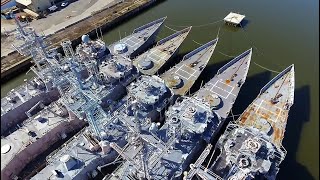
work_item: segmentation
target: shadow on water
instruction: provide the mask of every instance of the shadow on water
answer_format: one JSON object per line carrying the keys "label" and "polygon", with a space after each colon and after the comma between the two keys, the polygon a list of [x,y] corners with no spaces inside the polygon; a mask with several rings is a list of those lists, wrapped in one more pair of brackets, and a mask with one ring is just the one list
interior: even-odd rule
{"label": "shadow on water", "polygon": [[242,24],[240,25],[244,28],[251,22],[249,20],[245,19],[243,19],[240,24]]}
{"label": "shadow on water", "polygon": [[240,27],[240,25],[235,27],[235,26],[224,24],[222,27],[222,29],[230,32],[235,32],[242,31],[241,27],[242,28],[246,28],[250,22],[249,20],[245,19],[243,20],[242,20],[240,24],[242,25]]}
{"label": "shadow on water", "polygon": [[[266,71],[248,77],[247,76],[246,81],[242,86],[234,105],[232,109],[233,114],[236,115],[243,113],[243,112],[253,101],[258,95],[262,87],[270,81],[271,77],[271,72],[267,71]],[[221,128],[220,132],[216,137],[212,139],[212,144],[216,143],[218,139],[225,130],[228,124],[232,119],[232,117],[228,118],[227,118],[224,124]],[[235,121],[237,118],[236,116]],[[228,115],[231,116],[231,114]]]}
{"label": "shadow on water", "polygon": [[225,25],[221,26],[222,30],[229,32],[237,32],[241,30],[239,27],[235,27],[231,25],[223,24]]}
{"label": "shadow on water", "polygon": [[266,71],[250,76],[247,77],[246,81],[242,87],[237,98],[235,103],[232,109],[234,115],[243,113],[243,112],[253,101],[258,95],[263,86],[264,86],[270,81],[272,77],[271,75],[272,75],[270,71]]}
{"label": "shadow on water", "polygon": [[290,179],[294,180],[299,179],[304,179],[308,180],[315,179],[310,173],[305,166],[301,165],[296,159],[296,155],[300,141],[301,134],[303,126],[303,124],[309,121],[310,115],[310,86],[304,86],[295,90],[295,96],[294,105],[291,107],[285,133],[285,136],[283,142],[283,146],[288,150],[287,155],[285,159],[280,166],[280,170],[278,174],[277,179]]}

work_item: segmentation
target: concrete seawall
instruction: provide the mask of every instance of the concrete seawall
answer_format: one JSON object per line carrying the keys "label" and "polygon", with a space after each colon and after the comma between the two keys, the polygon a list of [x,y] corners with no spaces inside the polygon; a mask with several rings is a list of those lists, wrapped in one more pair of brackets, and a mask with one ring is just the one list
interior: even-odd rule
{"label": "concrete seawall", "polygon": [[[81,42],[81,36],[84,34],[88,34],[95,39],[96,35],[96,29],[101,28],[101,32],[105,32],[116,25],[133,17],[144,10],[164,0],[128,0],[128,1],[117,3],[109,7],[96,12],[92,14],[92,15],[70,25],[46,37],[47,40],[52,43],[48,48],[52,48],[57,47],[58,52],[62,52],[62,48],[60,47],[60,43],[65,40],[68,39],[72,41],[72,45],[75,46]],[[32,64],[31,57],[24,57],[20,55],[17,51],[11,53],[7,56],[1,58],[1,84],[9,80],[16,75],[27,70]]]}

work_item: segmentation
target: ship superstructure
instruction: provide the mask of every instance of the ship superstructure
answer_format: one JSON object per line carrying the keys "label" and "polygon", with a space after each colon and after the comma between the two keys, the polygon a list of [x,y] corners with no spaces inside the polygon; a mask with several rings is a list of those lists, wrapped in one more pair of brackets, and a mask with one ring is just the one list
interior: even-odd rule
{"label": "ship superstructure", "polygon": [[225,125],[225,121],[229,114],[234,104],[242,86],[246,79],[250,64],[251,60],[252,53],[252,49],[249,49],[236,57],[229,62],[218,70],[217,74],[198,91],[192,96],[196,98],[209,103],[210,107],[220,121],[216,128],[208,128],[208,131],[206,131],[204,136],[206,141],[209,143],[211,141],[210,137],[215,137],[216,133],[220,131],[221,126]]}
{"label": "ship superstructure", "polygon": [[177,53],[180,46],[183,42],[189,33],[192,27],[188,27],[169,36],[157,42],[157,44],[152,48],[140,55],[135,58],[133,63],[138,69],[140,73],[148,75],[152,75],[157,73],[164,64],[174,57]]}
{"label": "ship superstructure", "polygon": [[[35,32],[35,30],[26,23],[22,23],[13,15],[12,14],[12,19],[14,19],[17,26],[15,30],[15,36],[17,40],[21,40],[21,44],[12,44],[12,47],[23,56],[36,55],[40,51],[45,54],[45,48],[47,45],[45,42],[45,37],[42,35]],[[40,47],[38,48],[31,48],[33,47]]]}
{"label": "ship superstructure", "polygon": [[[131,83],[127,88],[127,96],[120,100],[110,108],[112,112],[109,112],[106,116],[106,118],[110,124],[106,124],[104,118],[96,118],[88,119],[90,126],[91,135],[99,141],[104,140],[110,145],[113,144],[121,147],[129,141],[127,136],[133,132],[140,130],[145,131],[159,126],[158,122],[164,117],[163,113],[168,104],[172,101],[173,91],[169,88],[168,88],[164,80],[156,76],[147,76],[143,75],[138,78],[136,82]],[[196,59],[200,62],[207,62],[210,57],[204,56],[204,59]],[[106,157],[108,160],[115,159],[115,153],[110,156]],[[44,178],[47,176],[43,175],[36,175],[34,179]],[[63,154],[68,154],[68,151],[64,149],[58,150]],[[193,84],[196,79],[191,79],[185,82]],[[122,133],[109,133],[110,129]],[[50,169],[55,168],[50,165],[43,169]],[[52,157],[58,157],[58,154],[53,154]],[[106,134],[103,139],[101,133]],[[87,171],[87,169],[82,167],[83,171]],[[210,47],[214,46],[216,44],[210,44]],[[194,56],[199,55],[195,53]],[[120,139],[115,137],[121,137]],[[76,177],[77,175],[72,176]],[[190,56],[191,60],[192,56]]]}
{"label": "ship superstructure", "polygon": [[[210,142],[211,137],[215,135],[219,130],[225,119],[224,115],[228,114],[240,89],[246,78],[250,63],[251,57],[251,48],[222,67],[214,77],[192,97],[188,97],[184,96],[178,97],[174,105],[170,107],[166,113],[165,123],[159,130],[157,126],[150,126],[149,131],[142,131],[139,133],[131,134],[134,141],[128,143],[129,145],[123,148],[118,147],[114,144],[110,145],[121,154],[126,161],[111,175],[106,176],[105,179],[138,179],[142,177],[149,179],[172,179],[179,178],[184,170],[186,170],[191,162],[206,143],[206,141]],[[235,87],[230,91],[235,95],[231,99],[220,97],[224,94],[220,92],[219,96],[215,92],[222,86],[215,83],[218,80],[222,82],[228,82],[229,87]],[[208,98],[214,95],[222,98],[220,103],[210,101]],[[141,163],[141,167],[136,165]],[[222,116],[218,115],[223,112]]]}
{"label": "ship superstructure", "polygon": [[5,109],[9,104],[4,101],[8,99],[12,106],[11,109],[2,115],[1,123],[10,124],[5,128],[10,128],[8,133],[1,137],[2,151],[1,158],[2,162],[1,167],[1,179],[15,179],[21,170],[31,161],[37,158],[41,153],[45,151],[53,144],[61,139],[66,138],[68,133],[77,131],[84,126],[85,122],[79,119],[69,112],[63,107],[59,98],[59,93],[57,87],[61,85],[60,81],[65,79],[62,69],[59,65],[57,59],[53,56],[58,54],[54,49],[46,51],[43,37],[37,35],[33,30],[33,33],[26,33],[17,20],[20,36],[26,36],[24,45],[16,48],[23,55],[28,55],[24,50],[29,50],[36,67],[31,67],[31,70],[35,72],[37,76],[18,88],[18,91],[13,91],[0,102]]}
{"label": "ship superstructure", "polygon": [[[26,119],[31,115],[27,113],[34,106],[36,106],[40,101],[46,105],[58,99],[58,94],[57,90],[53,87],[52,83],[44,81],[41,77],[35,77],[23,84],[15,89],[12,89],[7,95],[7,96],[1,99],[1,135],[8,131],[12,127]],[[34,61],[38,70],[41,66],[45,61],[44,59],[49,58],[49,54],[45,50],[46,45],[44,39],[44,37],[36,33],[33,28],[29,27],[25,24],[21,24],[14,16],[13,18],[17,23],[16,35],[18,39],[22,40],[23,43],[19,45],[12,45],[21,55],[26,56],[31,55],[35,60]],[[34,109],[34,114],[41,109]]]}
{"label": "ship superstructure", "polygon": [[31,161],[39,155],[46,150],[53,144],[61,139],[66,138],[68,133],[81,129],[84,125],[84,121],[82,121],[69,115],[66,109],[62,105],[57,102],[54,102],[49,105],[44,107],[44,109],[29,118],[22,123],[17,125],[17,129],[7,136],[1,138],[1,179],[8,179],[15,178],[24,167]]}
{"label": "ship superstructure", "polygon": [[70,41],[62,43],[62,46],[65,52],[67,58],[75,59],[75,61],[65,61],[66,70],[71,71],[76,74],[78,83],[76,83],[85,95],[98,102],[104,107],[108,107],[125,95],[126,92],[124,87],[134,80],[139,75],[138,71],[129,57],[133,56],[134,54],[146,49],[148,47],[153,43],[166,17],[164,17],[142,26],[134,30],[132,34],[119,41],[114,43],[107,47],[101,40],[93,41],[86,35],[82,36],[82,44],[77,47],[76,53],[73,52]]}
{"label": "ship superstructure", "polygon": [[75,51],[76,53],[79,57],[79,62],[83,62],[84,63],[93,59],[96,59],[98,62],[103,59],[109,54],[110,54],[110,52],[106,45],[106,44],[103,40],[99,39],[95,40],[96,41],[91,40],[88,35],[84,35],[81,37],[82,43],[77,46]]}
{"label": "ship superstructure", "polygon": [[138,81],[133,83],[127,87],[128,91],[128,95],[132,103],[128,103],[129,107],[126,108],[129,110],[128,115],[130,114],[132,117],[136,112],[133,110],[135,107],[137,112],[138,109],[137,116],[142,117],[149,121],[143,123],[149,123],[154,122],[160,119],[163,119],[163,111],[171,100],[173,94],[171,90],[167,87],[163,80],[157,76],[147,76],[143,75],[139,77]]}
{"label": "ship superstructure", "polygon": [[[68,133],[82,130],[49,155],[46,160],[47,164],[42,170],[36,172],[32,179],[81,179],[95,178],[99,169],[123,160],[121,164],[107,179],[173,179],[180,178],[189,165],[191,169],[189,173],[185,172],[185,178],[190,179],[196,177],[214,179],[236,179],[258,177],[274,179],[279,169],[279,165],[284,158],[286,152],[281,145],[289,109],[293,103],[294,69],[292,65],[277,76],[263,88],[257,98],[240,117],[238,121],[229,125],[226,132],[219,140],[216,147],[220,153],[212,164],[212,155],[205,169],[203,164],[208,160],[212,147],[210,143],[220,130],[226,119],[246,78],[251,59],[252,49],[246,51],[220,68],[215,76],[191,97],[185,96],[208,63],[218,42],[218,38],[203,45],[184,56],[182,60],[173,67],[159,76],[155,76],[167,61],[175,56],[180,46],[190,32],[191,26],[160,40],[151,50],[145,51],[154,41],[166,16],[135,29],[132,34],[108,46],[101,39],[91,40],[88,35],[82,35],[82,43],[73,50],[71,41],[67,40],[61,43],[64,57],[54,49],[47,50],[44,36],[36,34],[34,30],[18,23],[18,36],[25,44],[14,46],[21,55],[32,55],[35,66],[30,68],[37,76],[11,92],[1,100],[1,125],[5,125],[1,130],[1,178],[6,179],[17,179],[20,172],[30,162],[37,158],[53,144],[68,137]],[[199,155],[204,146],[209,143],[203,152]],[[195,164],[189,164],[196,159]],[[88,123],[89,127],[82,128]]]}
{"label": "ship superstructure", "polygon": [[133,80],[138,76],[138,72],[136,68],[136,67],[133,66],[132,61],[131,59],[121,56],[113,56],[113,58],[107,61],[102,63],[99,67],[101,80],[105,83],[108,84],[114,84],[120,82],[124,86],[128,85]]}
{"label": "ship superstructure", "polygon": [[[87,135],[92,137],[90,139],[96,142],[102,141],[105,139],[109,141],[117,141],[121,146],[121,142],[125,142],[123,139],[124,133],[128,131],[120,121],[118,122],[120,123],[107,121],[112,115],[113,117],[112,111],[117,109],[123,101],[121,101],[117,104],[112,104],[111,108],[105,112],[99,104],[103,100],[103,96],[109,95],[116,99],[116,95],[122,94],[118,91],[112,94],[112,90],[118,90],[117,88],[113,88],[113,86],[118,87],[122,86],[122,89],[125,93],[125,87],[130,81],[134,80],[135,77],[130,80],[123,78],[121,71],[127,68],[122,66],[125,65],[129,68],[133,69],[131,60],[120,53],[115,55],[111,54],[106,54],[106,59],[101,61],[101,56],[99,56],[100,60],[93,54],[90,58],[88,53],[82,52],[84,47],[78,48],[76,53],[73,52],[70,41],[66,41],[62,43],[65,57],[61,57],[56,51],[51,51],[53,59],[47,59],[47,64],[42,64],[33,69],[39,77],[42,77],[47,82],[52,82],[59,91],[61,98],[59,99],[68,110],[69,114],[75,118],[84,119],[89,122],[90,127]],[[156,33],[148,34],[147,30],[159,30],[149,26],[156,25],[152,23],[140,29],[135,33],[143,35],[145,40],[150,37],[156,35]],[[69,172],[70,176],[79,177],[81,178],[81,172],[94,170],[86,167],[78,172]],[[116,76],[120,74],[122,76],[110,81],[110,74]],[[104,126],[106,128],[109,136],[105,136],[104,131],[98,131],[103,129]],[[99,70],[104,68],[109,68],[107,73]],[[113,126],[118,127],[113,131],[108,129]],[[90,146],[91,150],[100,150],[100,145],[97,149]],[[126,76],[134,74],[129,70]],[[109,156],[109,154],[106,158],[115,158],[115,155]],[[160,24],[164,21],[156,21],[153,23]],[[83,36],[83,40],[87,42],[87,36]],[[104,50],[102,44],[100,47],[101,52]],[[97,155],[97,160],[102,162],[102,160]],[[93,167],[95,168],[100,164],[92,163],[97,165]],[[94,107],[99,110],[91,110]],[[138,47],[146,43],[141,43]],[[103,147],[109,144],[107,142]],[[92,162],[96,162],[94,158]],[[151,43],[151,41],[147,41],[146,42]]]}
{"label": "ship superstructure", "polygon": [[[99,166],[109,163],[116,159],[116,151],[110,151],[110,143],[115,143],[122,148],[128,141],[127,137],[128,133],[131,130],[136,128],[135,122],[131,120],[135,116],[139,116],[140,120],[148,121],[148,115],[152,117],[157,109],[161,110],[161,108],[165,107],[164,102],[169,102],[169,100],[163,101],[166,99],[170,98],[172,94],[159,77],[153,76],[141,76],[136,83],[128,87],[128,96],[121,100],[119,102],[112,113],[105,113],[98,104],[88,108],[93,108],[97,110],[85,110],[90,126],[86,131],[86,133],[78,134],[84,138],[74,138],[71,142],[67,142],[65,147],[63,147],[50,155],[47,166],[35,176],[31,179],[45,179],[52,175],[51,171],[56,171],[55,177],[63,179],[80,179],[87,178],[87,172],[92,172]],[[68,155],[74,162],[72,166],[76,166],[77,168],[73,170],[72,168],[68,169],[60,158]],[[137,111],[133,108],[140,108],[141,110],[139,114],[132,114]],[[141,99],[143,95],[147,99]],[[82,147],[77,144],[83,144]],[[135,92],[139,90],[139,94]],[[155,96],[159,99],[154,99]]]}
{"label": "ship superstructure", "polygon": [[190,165],[191,169],[185,179],[190,179],[195,176],[202,179],[257,179],[261,178],[266,179],[275,179],[278,172],[280,163],[285,159],[286,151],[281,143],[284,136],[285,129],[290,108],[294,100],[294,66],[291,65],[275,77],[263,87],[257,97],[242,114],[235,123],[230,123],[225,132],[220,138],[212,155],[216,154],[217,158],[207,162],[206,168],[202,164],[206,158],[210,158],[209,155],[212,145],[208,145],[195,164]]}
{"label": "ship superstructure", "polygon": [[[86,98],[91,100],[97,102],[107,108],[112,102],[117,100],[121,98],[125,93],[125,89],[121,83],[121,82],[126,81],[132,81],[132,77],[135,77],[135,72],[129,62],[129,66],[122,66],[122,69],[109,67],[110,68],[109,72],[110,76],[107,76],[111,79],[113,75],[121,74],[123,71],[127,71],[126,77],[118,77],[119,79],[114,82],[106,81],[106,77],[102,72],[103,69],[98,67],[99,59],[91,59],[81,63],[76,60],[80,59],[75,55],[69,57],[70,60],[65,61],[62,67],[65,74],[67,74],[64,79],[60,80],[59,90],[61,94],[68,94],[69,92],[82,99]],[[69,52],[73,52],[70,42],[65,44],[65,41],[62,45],[66,52],[67,48]],[[65,100],[73,104],[74,98],[70,96],[65,95]],[[87,100],[83,100],[83,103],[75,101],[79,108],[86,103]],[[109,63],[110,64],[114,63],[114,60],[110,60]],[[71,108],[75,110],[73,111],[78,111],[77,108]],[[121,66],[121,62],[118,63],[120,67]],[[71,61],[73,58],[76,61]]]}
{"label": "ship superstructure", "polygon": [[[61,88],[66,86],[70,89],[81,88],[83,93],[105,106],[112,104],[112,102],[121,98],[125,93],[125,86],[137,77],[138,73],[133,66],[131,60],[124,56],[131,55],[129,54],[136,51],[132,48],[123,55],[115,56],[108,53],[108,49],[105,44],[101,40],[91,41],[87,35],[82,36],[83,43],[76,48],[76,52],[73,51],[70,41],[65,41],[61,43],[65,56],[63,57],[53,49],[46,50],[46,45],[43,37],[35,33],[33,29],[20,24],[19,20],[16,20],[18,27],[18,36],[24,40],[24,45],[14,47],[23,55],[29,55],[27,51],[31,51],[35,67],[30,67],[38,77],[29,81],[16,90],[12,90],[6,97],[1,100],[2,107],[1,112],[2,119],[1,124],[1,133],[3,133],[16,124],[28,118],[24,113],[41,101],[46,105],[53,101],[58,99],[59,93],[55,87],[60,87],[61,94]],[[137,38],[142,37],[146,39],[154,39],[160,28],[165,18],[161,18],[143,26],[135,30],[133,34],[127,37]],[[151,40],[136,43],[135,47],[138,48],[143,45],[147,47]],[[79,92],[77,90],[72,93]]]}
{"label": "ship superstructure", "polygon": [[197,144],[201,143],[196,141],[199,140],[207,125],[213,118],[213,114],[208,104],[206,104],[193,98],[185,97],[181,97],[177,99],[177,103],[166,112],[167,115],[166,122],[158,131],[158,126],[151,126],[148,131],[138,130],[131,134],[130,139],[132,139],[125,147],[121,148],[115,144],[111,144],[111,147],[115,149],[126,161],[111,175],[107,176],[106,179],[137,179],[141,178],[152,179],[170,179],[181,176],[182,170],[187,166],[183,163],[191,158],[187,156],[193,153],[197,150],[192,148]]}
{"label": "ship superstructure", "polygon": [[[87,179],[90,177],[95,177],[96,171],[97,166],[105,164],[114,160],[116,155],[115,152],[110,152],[110,148],[108,143],[98,141],[90,135],[91,133],[84,130],[74,136],[71,140],[66,142],[64,146],[58,149],[47,157],[47,164],[45,168],[44,168],[34,176],[30,179],[38,180],[47,179],[63,179],[67,180],[72,179]],[[117,136],[121,137],[123,135],[117,131],[109,131],[110,135],[117,137]]]}

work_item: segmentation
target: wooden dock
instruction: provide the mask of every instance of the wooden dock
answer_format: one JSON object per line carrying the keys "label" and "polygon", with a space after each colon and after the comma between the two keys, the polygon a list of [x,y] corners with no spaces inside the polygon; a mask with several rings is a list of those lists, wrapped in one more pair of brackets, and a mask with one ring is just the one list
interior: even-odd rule
{"label": "wooden dock", "polygon": [[241,22],[242,22],[245,17],[245,15],[243,15],[236,13],[231,12],[223,19],[226,24],[229,24],[235,26],[239,26]]}

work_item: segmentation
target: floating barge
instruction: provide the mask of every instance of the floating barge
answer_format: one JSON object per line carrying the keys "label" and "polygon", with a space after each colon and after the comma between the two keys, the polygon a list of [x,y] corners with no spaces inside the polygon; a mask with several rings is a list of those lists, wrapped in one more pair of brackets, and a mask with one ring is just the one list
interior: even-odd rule
{"label": "floating barge", "polygon": [[226,24],[235,26],[235,27],[240,25],[240,24],[243,20],[245,17],[245,15],[243,15],[236,13],[231,12],[223,19]]}

